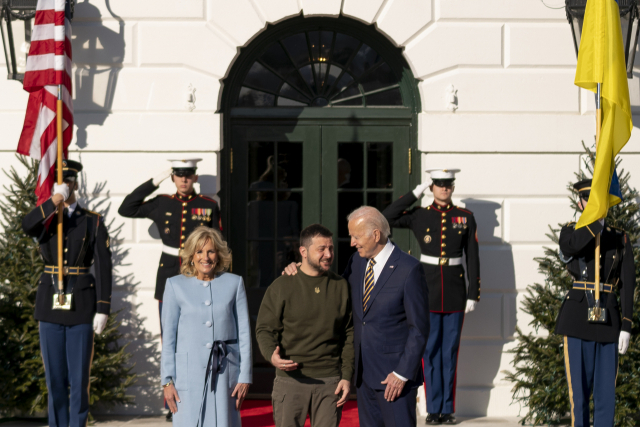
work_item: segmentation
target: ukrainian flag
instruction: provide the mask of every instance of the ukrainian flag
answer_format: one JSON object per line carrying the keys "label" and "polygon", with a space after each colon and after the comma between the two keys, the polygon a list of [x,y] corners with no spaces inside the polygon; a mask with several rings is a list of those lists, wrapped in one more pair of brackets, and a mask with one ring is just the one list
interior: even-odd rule
{"label": "ukrainian flag", "polygon": [[[618,181],[615,171],[615,157],[629,140],[633,126],[631,113],[624,52],[618,5],[615,0],[588,0],[586,8],[575,80],[575,85],[597,93],[597,84],[601,82],[602,108],[602,124],[596,154],[592,184],[588,203],[576,226],[580,228],[597,220],[606,217],[608,209],[622,200],[618,184],[617,195],[612,194]],[[610,185],[615,178],[614,186]]]}

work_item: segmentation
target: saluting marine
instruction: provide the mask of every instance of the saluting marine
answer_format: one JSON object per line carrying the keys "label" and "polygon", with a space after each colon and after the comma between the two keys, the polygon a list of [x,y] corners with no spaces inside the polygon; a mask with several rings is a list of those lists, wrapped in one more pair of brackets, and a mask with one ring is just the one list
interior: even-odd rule
{"label": "saluting marine", "polygon": [[[615,391],[618,362],[618,353],[624,354],[628,348],[632,323],[635,276],[635,269],[632,246],[626,233],[607,224],[602,220],[598,220],[576,230],[575,223],[569,223],[562,228],[559,243],[561,259],[574,279],[573,288],[568,291],[560,309],[556,324],[555,333],[564,336],[564,347],[565,366],[570,395],[572,427],[586,427],[590,426],[589,401],[592,392],[594,400],[594,425],[600,427],[614,426]],[[604,318],[589,318],[589,311],[595,307],[596,237],[600,233],[600,307],[604,309]],[[590,194],[591,180],[583,180],[573,185],[579,195],[578,208],[584,210]],[[617,288],[620,294],[620,305],[616,294]]]}
{"label": "saluting marine", "polygon": [[[162,316],[162,300],[167,279],[180,274],[180,254],[183,249],[187,238],[196,227],[204,225],[216,229],[221,229],[221,222],[219,204],[214,200],[196,193],[194,189],[194,183],[198,181],[197,163],[203,159],[170,160],[172,168],[165,171],[158,176],[142,184],[124,199],[118,211],[121,216],[129,218],[147,218],[152,220],[158,228],[163,245],[156,278],[155,297],[159,302],[159,315]],[[174,195],[160,195],[146,201],[143,200],[152,194],[165,179],[171,176],[177,190]],[[167,421],[171,421],[173,415],[168,411]]]}
{"label": "saluting marine", "polygon": [[[171,160],[172,168],[141,185],[125,198],[118,211],[121,216],[129,218],[147,218],[153,220],[159,231],[163,245],[162,254],[159,262],[155,293],[155,298],[161,302],[167,278],[178,275],[180,265],[179,254],[184,245],[187,238],[196,227],[203,225],[220,230],[220,212],[218,204],[215,200],[196,193],[193,186],[198,179],[196,164],[203,159],[188,159],[186,160]],[[176,185],[177,193],[170,195],[159,195],[145,202],[144,199],[153,193],[164,180],[170,176]]]}
{"label": "saluting marine", "polygon": [[[63,174],[64,184],[55,185],[52,197],[23,217],[22,226],[25,233],[37,239],[41,256],[45,264],[38,286],[35,308],[35,317],[39,322],[40,343],[48,392],[49,424],[53,426],[86,426],[88,417],[89,405],[89,378],[93,352],[94,332],[100,334],[106,325],[111,306],[112,266],[109,236],[101,215],[83,208],[76,202],[77,174],[83,169],[81,164],[71,160],[63,160]],[[55,305],[58,300],[58,238],[57,221],[54,215],[58,209],[64,209],[63,234],[64,294],[71,297],[70,305]],[[95,274],[89,273],[93,264]]]}
{"label": "saluting marine", "polygon": [[[460,169],[429,169],[432,183],[419,185],[386,208],[383,212],[391,227],[411,229],[418,240],[421,250],[421,261],[429,290],[430,332],[423,358],[425,385],[427,401],[427,424],[454,424],[456,376],[458,353],[464,314],[474,310],[480,295],[479,254],[476,223],[472,212],[455,206],[451,199],[454,189],[455,174]],[[434,201],[430,206],[409,208],[421,197],[428,187],[434,195]],[[469,288],[467,292],[462,263],[463,252],[466,257],[466,266]]]}

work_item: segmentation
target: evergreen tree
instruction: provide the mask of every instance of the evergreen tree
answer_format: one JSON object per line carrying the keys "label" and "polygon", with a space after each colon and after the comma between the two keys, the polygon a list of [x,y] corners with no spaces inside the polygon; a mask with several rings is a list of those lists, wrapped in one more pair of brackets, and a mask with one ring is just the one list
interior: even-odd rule
{"label": "evergreen tree", "polygon": [[[530,323],[536,333],[523,334],[520,328],[516,328],[517,344],[510,353],[514,354],[514,371],[505,373],[508,380],[514,383],[513,400],[520,403],[528,410],[521,423],[548,424],[570,424],[570,419],[566,418],[570,410],[568,387],[565,374],[563,337],[553,333],[561,304],[568,290],[572,288],[573,279],[560,259],[558,248],[545,248],[544,257],[535,258],[539,265],[539,271],[545,275],[545,283],[529,285],[521,310],[534,318]],[[640,274],[640,250],[634,246],[633,255],[636,268],[636,288],[634,296],[634,310],[631,342],[627,353],[619,358],[619,369],[616,385],[616,399],[615,426],[636,426],[634,418],[640,409],[640,329],[638,322],[640,312],[640,301],[637,280]],[[638,192],[629,186],[630,175],[621,168],[617,159],[623,201],[609,210],[606,219],[607,224],[625,230],[632,243],[637,242],[640,232],[638,217],[639,206],[637,202]],[[595,154],[583,144],[586,154],[584,162],[588,173],[592,174]],[[556,227],[549,226],[550,232],[547,236],[557,246],[561,224]],[[578,212],[577,198],[570,182],[566,187],[571,194],[569,198],[571,206]],[[589,178],[579,171],[576,175],[576,181]]]}
{"label": "evergreen tree", "polygon": [[[3,229],[0,235],[0,376],[2,383],[0,390],[0,415],[10,415],[20,413],[26,414],[47,409],[48,399],[43,365],[40,352],[38,324],[34,317],[35,298],[39,279],[44,267],[38,251],[38,244],[23,232],[21,226],[21,219],[36,206],[35,190],[38,164],[21,156],[16,156],[27,171],[27,176],[23,177],[12,167],[6,174],[12,184],[4,189],[8,195],[0,204],[2,214],[0,222]],[[109,406],[133,402],[133,397],[126,395],[126,389],[136,381],[136,375],[131,372],[133,367],[130,363],[131,354],[126,351],[126,347],[119,344],[123,337],[119,329],[118,312],[110,314],[104,333],[95,337],[94,353],[90,383],[90,402],[93,408],[96,403]]]}

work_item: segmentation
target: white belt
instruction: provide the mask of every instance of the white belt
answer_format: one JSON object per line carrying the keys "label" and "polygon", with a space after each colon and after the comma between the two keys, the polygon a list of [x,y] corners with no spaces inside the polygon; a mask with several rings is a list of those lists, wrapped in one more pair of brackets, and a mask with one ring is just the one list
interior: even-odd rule
{"label": "white belt", "polygon": [[171,247],[163,244],[162,248],[162,252],[169,254],[169,255],[178,256],[180,255],[180,249],[178,248]]}
{"label": "white belt", "polygon": [[462,257],[453,258],[439,257],[428,256],[423,254],[420,258],[420,261],[425,264],[436,265],[453,266],[462,264]]}

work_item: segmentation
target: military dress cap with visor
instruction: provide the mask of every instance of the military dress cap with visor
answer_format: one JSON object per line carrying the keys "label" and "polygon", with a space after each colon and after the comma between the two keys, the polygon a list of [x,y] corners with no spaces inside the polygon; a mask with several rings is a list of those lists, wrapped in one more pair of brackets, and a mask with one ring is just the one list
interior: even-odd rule
{"label": "military dress cap with visor", "polygon": [[199,162],[203,160],[200,158],[194,158],[190,159],[185,159],[179,160],[173,159],[169,159],[173,171],[173,175],[180,177],[190,176],[196,174],[197,166],[198,161]]}
{"label": "military dress cap with visor", "polygon": [[425,171],[429,173],[433,184],[440,187],[444,187],[453,185],[455,180],[455,174],[461,171],[458,169],[442,169],[439,168],[435,169],[428,169]]}
{"label": "military dress cap with visor", "polygon": [[573,184],[573,187],[580,197],[585,200],[588,200],[590,193],[592,181],[591,179],[586,179],[580,181]]}
{"label": "military dress cap with visor", "polygon": [[76,161],[66,159],[62,161],[63,165],[63,180],[68,180],[71,178],[75,180],[80,172],[84,169],[81,163]]}

